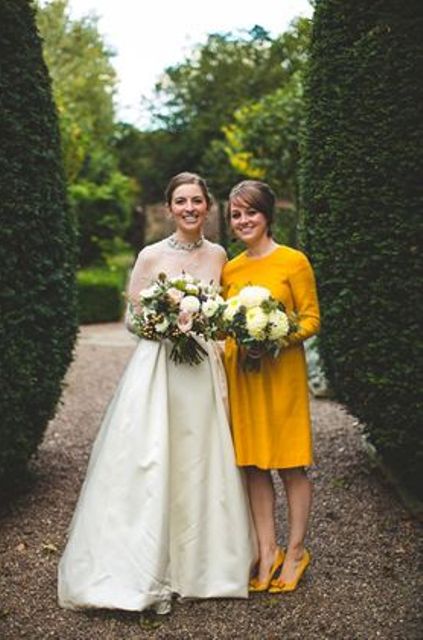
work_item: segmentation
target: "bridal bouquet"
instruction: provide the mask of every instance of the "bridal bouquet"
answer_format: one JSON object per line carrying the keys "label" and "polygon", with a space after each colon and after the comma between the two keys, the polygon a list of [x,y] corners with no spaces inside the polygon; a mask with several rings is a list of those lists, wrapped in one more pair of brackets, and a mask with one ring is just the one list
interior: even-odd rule
{"label": "bridal bouquet", "polygon": [[272,297],[271,292],[265,287],[251,285],[243,288],[236,296],[229,298],[226,302],[222,317],[224,329],[228,335],[234,338],[240,348],[241,366],[247,371],[259,371],[261,364],[261,359],[266,353],[276,358],[287,343],[287,336],[298,329],[293,318],[288,316],[282,303]]}
{"label": "bridal bouquet", "polygon": [[130,303],[131,323],[136,333],[141,337],[152,340],[169,339],[173,344],[170,356],[175,363],[187,363],[191,365],[197,364],[202,361],[207,352],[195,337],[198,336],[206,340],[217,338],[221,331],[221,318],[224,307],[224,300],[219,294],[219,288],[212,284],[206,284],[186,273],[174,278],[168,278],[165,273],[160,273],[157,279],[147,288],[140,291],[139,298],[135,304]]}

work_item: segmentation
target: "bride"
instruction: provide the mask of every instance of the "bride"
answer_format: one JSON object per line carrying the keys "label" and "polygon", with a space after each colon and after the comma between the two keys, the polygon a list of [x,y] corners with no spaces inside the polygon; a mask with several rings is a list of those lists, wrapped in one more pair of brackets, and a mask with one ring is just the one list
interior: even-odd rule
{"label": "bride", "polygon": [[[225,377],[215,343],[204,343],[208,356],[199,365],[174,364],[170,357],[170,343],[141,339],[109,406],[93,448],[86,477],[71,525],[67,546],[59,564],[58,588],[59,604],[67,608],[95,607],[140,610],[154,606],[159,613],[169,611],[172,594],[188,597],[247,597],[249,577],[255,546],[243,482],[235,462],[225,403]],[[218,282],[226,256],[224,250],[203,237],[203,229],[211,200],[205,181],[197,174],[181,173],[171,179],[166,191],[167,205],[177,227],[173,235],[142,250],[133,269],[128,292],[132,300],[162,272],[171,277],[185,272],[206,282]]]}

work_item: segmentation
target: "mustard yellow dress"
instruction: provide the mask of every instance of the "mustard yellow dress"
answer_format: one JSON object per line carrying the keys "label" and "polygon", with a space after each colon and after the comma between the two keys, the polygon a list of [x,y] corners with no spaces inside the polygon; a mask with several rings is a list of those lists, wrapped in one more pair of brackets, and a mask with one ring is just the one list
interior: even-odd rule
{"label": "mustard yellow dress", "polygon": [[225,298],[237,295],[244,286],[252,284],[267,287],[275,298],[282,302],[288,312],[297,312],[299,331],[289,337],[289,344],[276,359],[269,356],[263,357],[260,372],[246,372],[240,366],[238,360],[238,348],[233,339],[226,340],[225,355],[225,365],[228,381],[232,428],[237,464],[241,466],[251,465],[264,469],[276,469],[310,465],[312,461],[312,444],[306,363],[302,341],[319,331],[320,319],[315,279],[311,265],[303,253],[289,247],[280,245],[270,253],[260,258],[248,257],[245,251],[227,263],[221,275]]}

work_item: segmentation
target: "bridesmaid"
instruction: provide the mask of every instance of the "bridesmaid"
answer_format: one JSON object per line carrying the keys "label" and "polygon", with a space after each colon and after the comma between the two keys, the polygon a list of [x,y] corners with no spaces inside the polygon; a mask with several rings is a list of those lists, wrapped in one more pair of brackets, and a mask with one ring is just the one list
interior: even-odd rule
{"label": "bridesmaid", "polygon": [[[266,286],[273,296],[283,302],[288,312],[295,312],[298,317],[298,332],[289,335],[289,344],[276,359],[265,357],[258,372],[245,372],[239,367],[237,346],[231,338],[226,342],[225,361],[228,380],[233,433],[237,462],[246,472],[248,492],[259,545],[259,555],[255,574],[250,581],[250,591],[288,592],[295,589],[310,561],[310,555],[304,545],[312,499],[312,487],[304,468],[312,463],[312,448],[307,377],[303,341],[319,331],[319,310],[314,275],[309,262],[302,252],[276,243],[272,237],[271,227],[274,215],[275,195],[265,182],[246,180],[236,185],[229,195],[228,214],[231,228],[236,237],[245,244],[246,250],[226,264],[223,270],[222,281],[226,297],[234,296],[247,284]],[[274,511],[275,503],[271,469],[277,470],[284,484],[288,506],[289,534],[286,552],[277,546]]]}

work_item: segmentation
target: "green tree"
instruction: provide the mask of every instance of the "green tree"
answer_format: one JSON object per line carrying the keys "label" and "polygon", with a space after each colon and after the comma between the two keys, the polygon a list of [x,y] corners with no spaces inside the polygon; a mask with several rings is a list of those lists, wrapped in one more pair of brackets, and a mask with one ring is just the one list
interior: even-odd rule
{"label": "green tree", "polygon": [[113,53],[107,46],[98,30],[98,19],[92,15],[76,20],[69,18],[69,0],[53,0],[41,7],[38,3],[37,20],[43,39],[43,51],[52,79],[55,98],[58,108],[70,201],[78,225],[80,250],[79,255],[80,266],[104,262],[109,254],[120,251],[131,224],[131,211],[139,191],[137,183],[119,171],[117,154],[113,146],[116,130],[114,96],[116,88],[116,74],[111,63]]}
{"label": "green tree", "polygon": [[[295,59],[283,65],[288,48],[283,38],[272,39],[265,30],[258,26],[248,32],[237,34],[210,34],[205,44],[194,49],[190,57],[182,64],[166,69],[162,81],[156,86],[156,94],[151,111],[156,126],[169,132],[174,136],[173,166],[193,170],[202,170],[208,175],[209,162],[219,156],[226,161],[222,175],[238,175],[221,152],[221,147],[214,142],[224,139],[222,127],[230,122],[234,111],[243,104],[256,100],[285,83],[299,62]],[[210,184],[218,197],[226,196],[227,184],[221,176],[216,176],[216,181]],[[215,161],[212,173],[216,174],[217,165]],[[221,190],[222,183],[226,184],[224,194]]]}
{"label": "green tree", "polygon": [[2,483],[18,480],[41,440],[48,421],[53,416],[62,388],[62,379],[70,362],[76,331],[76,314],[74,274],[75,266],[75,235],[66,204],[64,178],[61,159],[57,118],[52,98],[50,83],[35,25],[33,12],[29,0],[4,0],[0,4],[0,58],[3,66],[0,81],[1,136],[0,163],[0,199],[1,223],[0,227],[1,287],[0,347],[2,355],[0,374],[1,393],[0,454],[0,476]]}
{"label": "green tree", "polygon": [[234,122],[224,127],[226,142],[226,150],[232,166],[247,178],[262,179],[270,183],[277,192],[297,204],[298,192],[299,137],[303,115],[303,86],[301,74],[297,71],[284,86],[272,93],[265,96],[259,101],[242,107],[234,113]]}
{"label": "green tree", "polygon": [[[224,130],[233,123],[234,113],[238,108],[246,110],[263,97],[292,85],[292,80],[303,68],[306,61],[310,27],[309,20],[298,19],[287,32],[274,39],[260,26],[244,32],[209,35],[206,42],[194,48],[184,62],[166,69],[161,80],[156,87],[156,94],[149,107],[153,125],[152,130],[139,132],[125,125],[118,135],[117,146],[122,169],[130,164],[142,185],[143,202],[150,202],[162,198],[163,186],[172,174],[185,169],[199,171],[207,176],[213,192],[219,200],[226,198],[229,185],[244,177],[245,173],[229,161]],[[287,88],[287,102],[293,91]],[[280,163],[277,156],[275,164]]]}
{"label": "green tree", "polygon": [[111,62],[114,53],[105,43],[98,29],[98,18],[92,15],[76,20],[69,17],[69,0],[53,0],[41,7],[38,3],[37,12],[37,22],[43,41],[43,54],[53,82],[54,97],[59,112],[62,142],[66,171],[69,182],[74,182],[89,163],[91,154],[97,149],[107,149],[113,136],[115,115],[114,99],[117,81],[116,74]]}
{"label": "green tree", "polygon": [[316,5],[307,93],[307,112],[302,174],[302,192],[305,221],[305,240],[317,272],[323,315],[323,328],[320,343],[328,377],[338,397],[364,424],[368,436],[386,462],[416,491],[422,491],[417,482],[423,459],[421,431],[421,345],[419,331],[421,312],[419,308],[421,264],[416,239],[423,203],[419,172],[422,161],[423,125],[420,110],[423,99],[421,81],[423,16],[422,5],[414,0],[400,4],[394,0],[365,3],[320,0]]}
{"label": "green tree", "polygon": [[181,159],[178,143],[178,135],[164,129],[159,129],[151,131],[141,131],[129,123],[119,123],[116,129],[114,146],[119,162],[120,169],[126,174],[134,178],[137,182],[142,203],[152,203],[164,200],[164,189],[170,177],[186,168]]}

